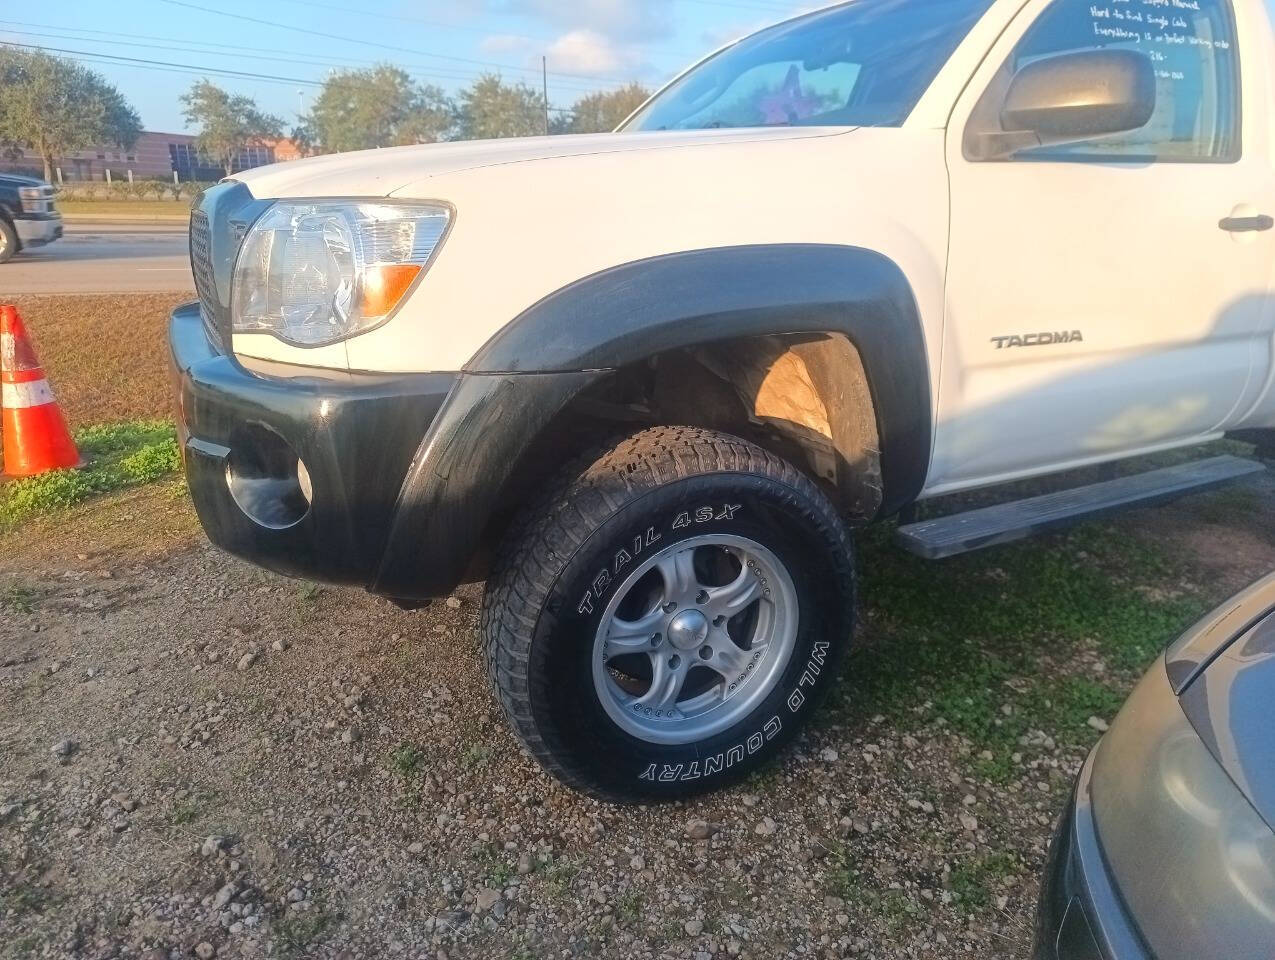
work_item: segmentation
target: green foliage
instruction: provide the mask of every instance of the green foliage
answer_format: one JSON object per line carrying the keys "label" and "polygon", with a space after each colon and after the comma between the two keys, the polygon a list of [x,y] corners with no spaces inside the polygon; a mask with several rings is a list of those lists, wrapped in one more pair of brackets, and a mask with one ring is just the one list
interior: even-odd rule
{"label": "green foliage", "polygon": [[491,752],[489,748],[481,744],[469,744],[462,753],[461,758],[462,765],[468,772],[486,765],[490,758]]}
{"label": "green foliage", "polygon": [[[893,546],[888,525],[869,530],[860,538],[862,582],[869,641],[853,657],[840,688],[844,710],[855,720],[881,713],[907,725],[920,716],[937,717],[971,741],[980,757],[972,761],[978,774],[1000,782],[1011,777],[1010,754],[1022,749],[1017,741],[1031,730],[1042,730],[1065,748],[1086,748],[1099,736],[1086,722],[1092,715],[1112,719],[1136,677],[1176,634],[1209,607],[1210,599],[1190,591],[1161,595],[1135,587],[1167,581],[1177,584],[1185,578],[1174,562],[1150,546],[1111,527],[1091,523],[1073,532],[935,563],[913,557]],[[1052,674],[1042,659],[1065,660],[1086,647],[1101,655],[1109,670],[1090,676]]]}
{"label": "green foliage", "polygon": [[573,105],[566,131],[572,133],[588,133],[611,132],[650,97],[650,92],[637,82],[633,82],[617,90],[591,94],[580,99]]}
{"label": "green foliage", "polygon": [[384,64],[363,70],[342,71],[329,75],[295,139],[321,148],[325,153],[439,141],[447,138],[454,124],[454,106],[439,87],[417,83],[402,69]]}
{"label": "green foliage", "polygon": [[544,872],[546,892],[554,899],[563,897],[570,891],[572,883],[579,871],[577,866],[567,861],[557,861],[548,867]]}
{"label": "green foliage", "polygon": [[200,811],[198,803],[192,798],[187,798],[176,803],[170,815],[171,822],[176,825],[187,825],[192,823],[198,818]]}
{"label": "green foliage", "polygon": [[242,95],[232,95],[205,78],[193,84],[189,91],[181,96],[186,122],[199,128],[198,147],[216,160],[228,173],[233,172],[233,165],[241,150],[245,147],[282,136],[282,119],[259,110],[254,100]]}
{"label": "green foliage", "polygon": [[180,454],[175,437],[168,437],[156,442],[147,444],[120,459],[118,466],[121,475],[131,483],[139,484],[152,482],[176,471],[181,467]]}
{"label": "green foliage", "polygon": [[403,743],[390,754],[390,763],[391,769],[406,779],[415,774],[423,765],[425,757],[421,750],[412,743]]}
{"label": "green foliage", "polygon": [[34,589],[17,583],[12,583],[0,592],[0,609],[7,608],[17,613],[26,614],[33,612],[37,603],[38,595]]}
{"label": "green foliage", "polygon": [[151,482],[173,474],[181,467],[173,425],[163,421],[133,421],[85,428],[75,434],[76,445],[87,464],[79,469],[58,470],[33,477],[15,480],[0,487],[0,530],[7,529],[32,516],[72,506],[96,494]]}
{"label": "green foliage", "polygon": [[33,147],[43,159],[45,180],[52,180],[53,159],[93,145],[111,143],[128,149],[135,143],[142,130],[140,116],[118,91],[99,74],[74,61],[54,57],[39,51],[0,48],[0,132],[0,142],[15,147]]}
{"label": "green foliage", "polygon": [[497,845],[491,844],[478,847],[474,853],[474,858],[479,862],[486,881],[488,885],[499,888],[505,887],[516,874],[516,869],[501,854]]}
{"label": "green foliage", "polygon": [[309,905],[308,909],[289,911],[274,923],[273,928],[279,953],[282,957],[293,958],[314,956],[313,945],[341,923],[341,916],[326,909],[316,897]]}
{"label": "green foliage", "polygon": [[507,84],[496,74],[484,74],[459,96],[459,130],[462,139],[488,139],[542,135],[545,131],[545,102],[542,95],[523,83]]}
{"label": "green foliage", "polygon": [[60,185],[57,189],[58,204],[121,201],[175,202],[184,201],[188,203],[213,184],[207,182],[185,181],[173,185],[171,178],[147,179],[137,179],[132,183],[117,178],[108,184],[104,181],[70,182]]}
{"label": "green foliage", "polygon": [[0,909],[15,918],[30,914],[41,914],[47,911],[54,901],[46,890],[34,884],[22,882],[16,882],[0,888]]}
{"label": "green foliage", "polygon": [[643,904],[643,898],[638,892],[630,890],[619,898],[616,905],[616,917],[622,923],[631,923],[640,916]]}
{"label": "green foliage", "polygon": [[[483,74],[454,101],[436,86],[416,83],[407,72],[386,63],[366,69],[331,73],[302,124],[291,132],[294,141],[323,153],[459,139],[490,139],[545,134],[545,101],[541,92],[523,83],[507,83],[495,74]],[[650,96],[648,91],[635,81],[617,90],[596,93],[578,99],[569,112],[551,121],[550,133],[611,132]]]}
{"label": "green foliage", "polygon": [[1010,853],[1000,852],[961,862],[952,870],[949,880],[950,889],[958,896],[965,907],[976,910],[988,906],[999,881],[1009,878],[1015,874],[1016,861]]}

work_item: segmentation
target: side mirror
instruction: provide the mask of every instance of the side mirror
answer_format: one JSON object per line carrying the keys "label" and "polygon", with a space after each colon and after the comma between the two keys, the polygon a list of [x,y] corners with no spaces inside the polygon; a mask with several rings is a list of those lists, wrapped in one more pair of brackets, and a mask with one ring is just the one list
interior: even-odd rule
{"label": "side mirror", "polygon": [[1150,121],[1156,107],[1157,89],[1153,65],[1149,57],[1131,50],[1102,50],[1063,54],[1027,64],[1012,78],[999,117],[1001,130],[978,135],[978,152],[984,160],[1009,156],[1020,150],[1038,146],[1082,141],[1097,137],[1139,129]]}

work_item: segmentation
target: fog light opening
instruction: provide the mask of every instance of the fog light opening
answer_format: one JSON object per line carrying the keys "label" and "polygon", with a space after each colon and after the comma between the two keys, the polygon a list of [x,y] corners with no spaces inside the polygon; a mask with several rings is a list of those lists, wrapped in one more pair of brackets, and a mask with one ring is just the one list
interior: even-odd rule
{"label": "fog light opening", "polygon": [[259,424],[242,427],[232,438],[231,452],[226,461],[226,481],[230,494],[241,511],[256,524],[267,529],[282,530],[300,523],[309,511],[313,496],[312,481],[308,470],[286,441],[271,429]]}

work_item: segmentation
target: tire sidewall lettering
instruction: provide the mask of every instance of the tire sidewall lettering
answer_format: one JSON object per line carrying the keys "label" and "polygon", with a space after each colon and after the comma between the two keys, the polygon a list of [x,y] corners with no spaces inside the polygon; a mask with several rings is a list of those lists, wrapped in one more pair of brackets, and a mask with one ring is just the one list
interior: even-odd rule
{"label": "tire sidewall lettering", "polygon": [[587,618],[605,606],[604,598],[609,599],[610,588],[621,579],[620,574],[637,559],[643,559],[667,545],[665,535],[707,524],[733,521],[743,508],[743,503],[722,502],[719,506],[703,505],[691,509],[677,510],[673,516],[660,524],[647,525],[645,530],[638,530],[615,546],[610,562],[600,568],[590,581],[588,587],[575,605],[576,614]]}
{"label": "tire sidewall lettering", "polygon": [[[571,612],[562,625],[570,629],[581,662],[577,676],[587,687],[584,723],[593,724],[596,738],[611,741],[633,755],[621,765],[610,764],[618,782],[643,783],[658,791],[659,786],[736,777],[756,765],[760,752],[773,753],[796,732],[826,677],[830,643],[821,631],[802,625],[797,648],[778,685],[751,716],[705,742],[666,746],[643,742],[620,730],[606,714],[591,680],[593,645],[602,614],[631,570],[654,553],[683,540],[720,530],[746,534],[774,549],[785,531],[777,528],[773,506],[741,489],[738,497],[684,497],[673,507],[643,512],[602,545],[588,551],[590,557],[584,573],[570,577],[577,586],[563,607]],[[801,557],[795,547],[778,551],[796,580]],[[807,599],[807,593],[799,587],[798,596]]]}

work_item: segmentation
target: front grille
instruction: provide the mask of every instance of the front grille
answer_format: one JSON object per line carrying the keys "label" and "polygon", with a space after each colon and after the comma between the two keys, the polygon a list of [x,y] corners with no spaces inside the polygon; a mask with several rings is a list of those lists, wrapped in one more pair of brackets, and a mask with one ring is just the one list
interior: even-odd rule
{"label": "front grille", "polygon": [[200,305],[201,316],[206,330],[210,338],[219,349],[224,347],[218,322],[219,308],[211,248],[211,232],[208,217],[202,210],[196,209],[191,213],[189,242],[192,271]]}

